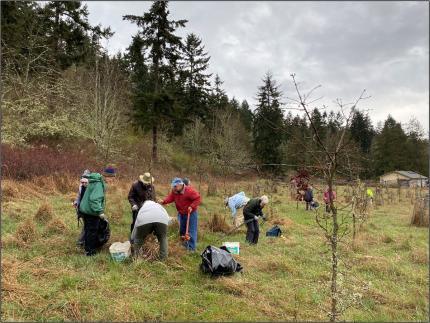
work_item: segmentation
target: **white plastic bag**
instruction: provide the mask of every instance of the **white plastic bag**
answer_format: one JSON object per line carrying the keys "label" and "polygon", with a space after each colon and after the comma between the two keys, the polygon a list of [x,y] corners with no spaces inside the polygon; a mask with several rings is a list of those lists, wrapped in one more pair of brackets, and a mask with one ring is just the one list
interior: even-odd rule
{"label": "white plastic bag", "polygon": [[126,241],[124,242],[115,242],[111,245],[109,249],[112,259],[117,262],[121,262],[123,261],[131,255],[131,246],[130,241]]}

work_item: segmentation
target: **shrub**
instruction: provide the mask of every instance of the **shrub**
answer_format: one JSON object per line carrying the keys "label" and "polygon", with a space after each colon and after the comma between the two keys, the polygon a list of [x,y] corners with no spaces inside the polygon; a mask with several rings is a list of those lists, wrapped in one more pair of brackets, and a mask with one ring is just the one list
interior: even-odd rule
{"label": "shrub", "polygon": [[85,168],[93,170],[101,169],[102,165],[98,163],[82,151],[73,151],[69,150],[63,151],[45,146],[32,147],[28,148],[18,147],[13,147],[2,143],[2,172],[6,178],[16,179],[20,180],[29,179],[38,176],[62,174],[69,174],[80,175]]}

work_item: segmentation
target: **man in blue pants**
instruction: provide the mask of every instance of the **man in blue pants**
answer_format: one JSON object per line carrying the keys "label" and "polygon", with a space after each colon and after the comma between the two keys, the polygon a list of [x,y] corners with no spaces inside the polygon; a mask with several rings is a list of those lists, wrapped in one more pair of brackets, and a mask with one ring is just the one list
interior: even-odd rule
{"label": "man in blue pants", "polygon": [[171,182],[172,189],[171,193],[164,199],[159,201],[160,204],[167,204],[175,202],[176,208],[178,212],[180,231],[180,235],[184,236],[186,232],[187,216],[190,212],[189,227],[188,233],[190,237],[190,241],[185,241],[184,246],[191,251],[196,251],[197,240],[198,216],[197,208],[201,202],[201,195],[191,186],[186,186],[181,178],[176,178]]}

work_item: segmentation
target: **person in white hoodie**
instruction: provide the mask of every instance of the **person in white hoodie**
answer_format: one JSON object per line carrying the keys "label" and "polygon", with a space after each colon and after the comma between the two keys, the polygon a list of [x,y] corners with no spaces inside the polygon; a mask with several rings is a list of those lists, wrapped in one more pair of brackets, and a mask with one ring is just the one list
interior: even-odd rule
{"label": "person in white hoodie", "polygon": [[146,237],[152,233],[156,236],[160,246],[159,257],[162,260],[166,258],[168,254],[168,239],[167,235],[169,219],[168,213],[162,205],[150,200],[146,200],[138,212],[130,240],[133,245],[133,255],[137,255]]}

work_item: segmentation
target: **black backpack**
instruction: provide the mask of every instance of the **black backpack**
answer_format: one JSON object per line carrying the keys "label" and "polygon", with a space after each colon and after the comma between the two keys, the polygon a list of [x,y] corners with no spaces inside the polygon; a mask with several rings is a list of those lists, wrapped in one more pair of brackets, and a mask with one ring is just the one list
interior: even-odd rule
{"label": "black backpack", "polygon": [[243,268],[233,257],[226,247],[222,247],[218,248],[213,246],[208,246],[201,255],[202,261],[200,268],[204,273],[211,273],[212,276],[218,276],[231,275],[236,272],[240,272]]}
{"label": "black backpack", "polygon": [[100,247],[107,243],[110,237],[110,228],[109,223],[108,221],[104,219],[100,219],[100,222],[98,227],[97,238],[97,247]]}
{"label": "black backpack", "polygon": [[266,232],[266,236],[271,237],[278,237],[282,235],[282,231],[280,227],[277,225],[276,225],[270,229]]}

